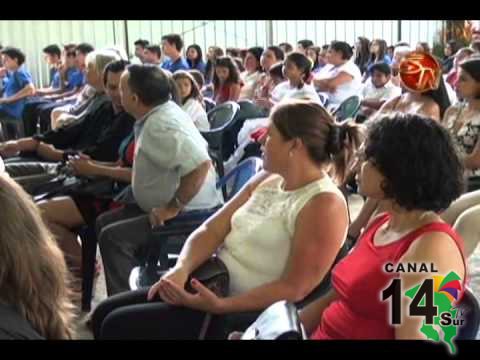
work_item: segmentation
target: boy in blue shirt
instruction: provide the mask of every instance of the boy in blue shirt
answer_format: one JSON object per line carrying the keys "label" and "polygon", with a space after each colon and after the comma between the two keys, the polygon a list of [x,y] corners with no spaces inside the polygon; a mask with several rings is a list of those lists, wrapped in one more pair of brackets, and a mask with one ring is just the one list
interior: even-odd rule
{"label": "boy in blue shirt", "polygon": [[[36,133],[39,114],[46,108],[51,107],[51,104],[56,104],[54,100],[60,100],[66,97],[74,95],[78,93],[85,83],[85,77],[82,71],[77,66],[76,61],[75,44],[64,45],[63,59],[60,58],[61,54],[60,48],[56,45],[50,45],[43,49],[48,64],[52,65],[53,75],[50,88],[41,89],[37,90],[36,95],[39,95],[26,104],[23,114],[25,136],[31,136]],[[40,122],[40,132],[48,131],[50,124],[49,117]]]}
{"label": "boy in blue shirt", "polygon": [[53,44],[54,45],[49,45],[43,49],[44,56],[45,60],[50,67],[50,87],[37,89],[36,94],[38,96],[40,96],[57,93],[61,90],[61,82],[59,69],[61,65],[61,49],[57,45]]}
{"label": "boy in blue shirt", "polygon": [[182,38],[177,34],[170,34],[162,37],[162,51],[169,59],[165,60],[161,66],[162,68],[167,70],[173,73],[178,70],[187,70],[190,68],[185,58],[181,57],[181,51],[184,45]]}
{"label": "boy in blue shirt", "polygon": [[3,82],[3,93],[0,99],[0,117],[12,117],[17,119],[21,119],[26,99],[30,96],[34,95],[35,89],[30,73],[24,68],[25,56],[23,52],[19,49],[11,47],[6,47],[0,51],[3,59],[4,68],[0,69],[0,76]]}

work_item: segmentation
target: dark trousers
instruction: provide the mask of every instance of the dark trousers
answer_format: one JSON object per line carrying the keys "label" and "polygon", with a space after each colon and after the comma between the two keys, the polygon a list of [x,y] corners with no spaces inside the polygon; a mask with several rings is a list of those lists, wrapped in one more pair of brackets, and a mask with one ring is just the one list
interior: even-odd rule
{"label": "dark trousers", "polygon": [[40,128],[40,132],[43,133],[47,131],[51,128],[51,113],[55,108],[69,104],[73,104],[74,100],[62,101],[57,102],[43,99],[37,99],[31,102],[31,104],[27,104],[23,113],[23,120],[26,133],[27,132],[26,136],[31,136],[36,133],[37,129],[37,122]]}
{"label": "dark trousers", "polygon": [[[105,300],[93,311],[92,322],[95,339],[106,339],[162,340],[171,339],[194,340],[199,338],[206,317],[206,313],[184,307],[169,305],[158,299],[147,301],[148,288],[140,290],[120,293]],[[206,334],[205,339],[226,339],[230,331],[245,331],[261,312],[249,312],[245,313],[212,316]]]}
{"label": "dark trousers", "polygon": [[142,260],[138,255],[140,250],[147,244],[151,231],[151,227],[148,219],[148,215],[137,204],[127,204],[125,207],[109,211],[99,216],[96,222],[96,233],[103,262],[106,282],[107,292],[109,296],[117,294],[126,291],[130,290],[129,281],[130,273],[134,267],[142,264]]}
{"label": "dark trousers", "polygon": [[[26,137],[30,137],[37,133],[37,124],[39,124],[41,129],[42,127],[39,121],[39,110],[41,106],[52,103],[50,100],[39,98],[35,98],[28,101],[25,105],[23,115],[22,114],[23,119],[25,135]],[[43,124],[45,128],[46,124]]]}
{"label": "dark trousers", "polygon": [[133,339],[138,340],[149,339],[153,340],[170,339],[198,339],[206,314],[200,311],[170,305],[158,300],[147,302],[148,289],[134,291],[120,293],[105,300],[96,308],[92,316],[92,321],[95,339]]}

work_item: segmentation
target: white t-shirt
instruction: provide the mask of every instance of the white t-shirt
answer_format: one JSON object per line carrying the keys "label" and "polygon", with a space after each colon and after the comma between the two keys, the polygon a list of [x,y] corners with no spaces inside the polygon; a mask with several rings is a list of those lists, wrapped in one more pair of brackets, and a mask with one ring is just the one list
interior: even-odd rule
{"label": "white t-shirt", "polygon": [[260,80],[262,79],[262,73],[258,71],[253,73],[249,74],[245,71],[240,74],[240,77],[243,83],[239,96],[239,100],[246,99],[252,100],[254,96],[255,92],[257,88],[260,84]]}
{"label": "white t-shirt", "polygon": [[[145,212],[149,212],[152,208],[165,206],[173,197],[179,186],[181,178],[195,169],[201,164],[210,158],[207,151],[208,145],[187,114],[176,104],[171,100],[154,108],[141,119],[136,121],[134,127],[136,144],[134,157],[132,183],[133,194],[137,203]],[[221,192],[216,189],[216,174],[212,165],[204,182],[199,191],[187,205],[186,210],[208,209],[223,203]]]}
{"label": "white t-shirt", "polygon": [[382,101],[387,101],[393,98],[401,95],[401,88],[397,86],[393,85],[391,81],[388,81],[383,87],[379,88],[375,87],[371,81],[370,77],[363,86],[361,93],[361,98],[365,100]]}
{"label": "white t-shirt", "polygon": [[354,78],[350,81],[345,83],[337,87],[334,92],[328,92],[329,106],[338,106],[349,97],[356,95],[360,95],[362,76],[358,66],[351,60],[340,66],[335,66],[331,64],[326,65],[315,75],[315,79],[331,79],[336,77],[342,72],[347,73]]}
{"label": "white t-shirt", "polygon": [[207,114],[201,103],[197,100],[193,98],[189,98],[182,106],[182,110],[183,110],[190,116],[194,123],[197,128],[201,131],[207,131],[211,128],[208,119]]}
{"label": "white t-shirt", "polygon": [[275,104],[285,99],[308,99],[316,102],[321,103],[321,101],[316,91],[312,85],[306,84],[300,89],[291,86],[289,81],[286,81],[279,84],[272,90],[271,99]]}
{"label": "white t-shirt", "polygon": [[446,91],[447,89],[447,94],[451,104],[452,105],[456,104],[458,101],[457,95],[456,93],[450,84],[444,80],[443,80],[445,85]]}
{"label": "white t-shirt", "polygon": [[247,202],[243,205],[231,216],[231,229],[225,239],[223,246],[219,252],[219,258],[226,264],[230,277],[230,295],[237,295],[262,285],[279,279],[285,271],[290,253],[294,236],[297,216],[310,199],[322,192],[332,192],[343,198],[342,194],[338,188],[328,176],[293,191],[286,191],[282,190],[283,178],[278,175],[274,175],[257,187]]}

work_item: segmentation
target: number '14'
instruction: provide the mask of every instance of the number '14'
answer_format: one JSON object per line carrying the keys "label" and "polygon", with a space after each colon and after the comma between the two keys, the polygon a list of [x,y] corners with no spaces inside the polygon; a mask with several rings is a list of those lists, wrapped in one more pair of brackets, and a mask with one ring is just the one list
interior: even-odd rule
{"label": "number '14'", "polygon": [[[422,284],[418,290],[409,307],[409,316],[421,316],[425,317],[425,323],[429,325],[433,324],[434,317],[438,316],[438,308],[434,304],[433,297],[434,293],[433,288],[433,279],[426,279]],[[402,316],[401,311],[402,310],[401,303],[401,279],[394,279],[390,285],[382,293],[382,300],[384,301],[391,298],[390,305],[391,303],[391,323],[394,325],[400,325]],[[420,304],[423,299],[425,297],[425,302],[421,307]]]}

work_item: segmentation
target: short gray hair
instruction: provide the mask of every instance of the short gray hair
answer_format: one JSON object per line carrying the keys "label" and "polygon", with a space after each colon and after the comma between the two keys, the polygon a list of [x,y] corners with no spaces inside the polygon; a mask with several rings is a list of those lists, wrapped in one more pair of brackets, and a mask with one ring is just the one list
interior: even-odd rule
{"label": "short gray hair", "polygon": [[116,52],[110,49],[101,49],[103,50],[98,50],[90,52],[86,57],[85,61],[87,66],[92,65],[95,70],[99,76],[102,76],[104,70],[107,65],[111,62],[121,60],[121,56]]}

